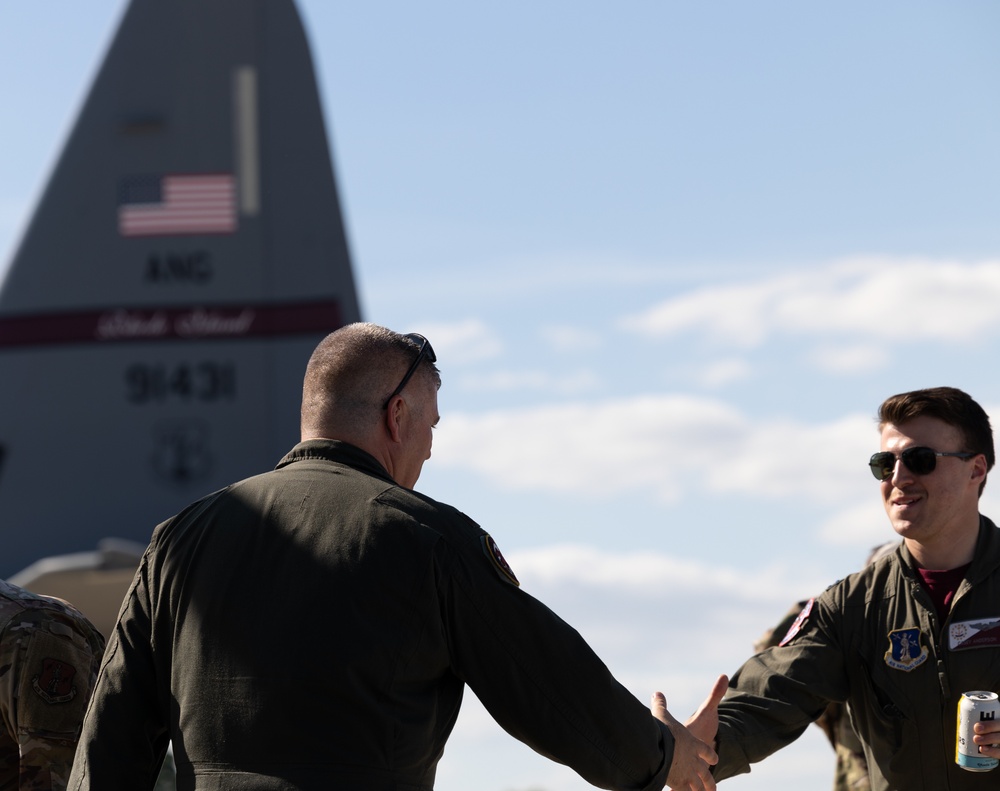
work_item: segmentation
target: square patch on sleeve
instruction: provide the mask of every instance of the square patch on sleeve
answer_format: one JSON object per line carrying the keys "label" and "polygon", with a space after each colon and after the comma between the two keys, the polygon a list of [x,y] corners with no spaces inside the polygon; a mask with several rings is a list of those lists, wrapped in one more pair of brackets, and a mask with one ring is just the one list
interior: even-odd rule
{"label": "square patch on sleeve", "polygon": [[37,625],[29,636],[25,635],[25,644],[21,658],[19,690],[18,730],[41,731],[56,733],[75,734],[80,726],[90,695],[90,679],[91,657],[89,651],[71,640],[47,632]]}

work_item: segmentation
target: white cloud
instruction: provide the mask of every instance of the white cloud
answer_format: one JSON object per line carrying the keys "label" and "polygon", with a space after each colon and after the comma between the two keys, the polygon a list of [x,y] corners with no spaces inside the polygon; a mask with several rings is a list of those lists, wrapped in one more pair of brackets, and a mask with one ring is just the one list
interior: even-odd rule
{"label": "white cloud", "polygon": [[1000,314],[994,309],[1000,298],[1000,261],[976,263],[875,257],[858,257],[825,265],[809,266],[762,281],[733,285],[706,287],[669,299],[641,313],[621,319],[621,328],[653,338],[695,333],[707,340],[747,348],[757,347],[772,335],[860,336],[880,342],[924,340],[968,340],[1000,327]]}
{"label": "white cloud", "polygon": [[812,351],[809,362],[818,369],[835,374],[852,374],[867,373],[878,369],[888,363],[888,352],[881,345],[870,343],[851,345],[829,345],[818,347]]}
{"label": "white cloud", "polygon": [[[689,465],[700,467],[711,462],[712,447],[698,445],[699,434],[725,432],[727,425],[737,429],[741,418],[726,405],[680,396],[649,396],[593,404],[573,403],[512,410],[500,410],[477,415],[460,414],[448,416],[448,431],[435,436],[435,455],[441,464],[463,466],[484,474],[507,488],[610,494],[653,486],[667,500],[680,494],[673,472]],[[681,459],[683,453],[692,457]]]}
{"label": "white cloud", "polygon": [[661,596],[669,598],[684,593],[701,595],[707,593],[722,599],[738,596],[770,604],[787,601],[792,584],[773,569],[746,569],[673,556],[653,551],[629,552],[611,552],[583,544],[560,544],[512,552],[508,559],[521,579],[543,587],[571,586],[588,589],[596,596],[615,590],[616,595],[638,595],[644,598]]}
{"label": "white cloud", "polygon": [[590,497],[608,497],[626,492],[647,491],[653,496],[672,502],[688,493],[741,493],[756,497],[806,496],[823,503],[841,502],[855,491],[862,497],[867,473],[862,464],[870,454],[875,431],[870,417],[851,415],[826,424],[810,425],[788,420],[753,420],[725,402],[670,394],[616,399],[593,403],[572,403],[448,416],[447,429],[435,435],[435,459],[438,464],[472,470],[489,478],[498,486],[514,489],[573,493]]}
{"label": "white cloud", "polygon": [[[871,502],[860,502],[856,505],[840,510],[820,526],[820,539],[831,546],[851,546],[866,545],[873,547],[889,539],[892,535],[887,528],[887,519],[883,510],[874,506]],[[863,559],[859,557],[859,566]],[[876,483],[872,478],[872,484]]]}
{"label": "white cloud", "polygon": [[640,314],[622,319],[619,324],[623,329],[652,337],[668,337],[685,332],[692,332],[710,340],[725,340],[746,348],[758,346],[766,337],[769,324],[765,319],[769,306],[780,300],[785,289],[779,281],[703,288],[666,301]]}
{"label": "white cloud", "polygon": [[499,370],[483,375],[467,375],[459,377],[458,385],[461,389],[471,391],[505,392],[514,391],[532,391],[562,395],[574,395],[594,391],[600,384],[600,380],[593,371],[583,370],[568,374],[554,374],[548,371],[526,370],[521,371]]}
{"label": "white cloud", "polygon": [[[464,364],[497,357],[503,350],[503,343],[499,335],[479,319],[469,319],[460,322],[446,323],[427,322],[419,324],[416,330],[429,339],[440,361],[447,360],[449,366]],[[400,330],[406,332],[411,330]]]}
{"label": "white cloud", "polygon": [[580,353],[590,353],[605,346],[605,340],[603,336],[593,330],[577,326],[563,325],[552,325],[541,328],[540,332],[543,340],[552,350],[561,353],[569,352]]}
{"label": "white cloud", "polygon": [[559,545],[511,553],[509,560],[527,592],[538,598],[578,630],[624,684],[643,702],[656,689],[666,692],[670,705],[683,716],[696,708],[718,673],[733,673],[752,652],[752,646],[762,633],[776,624],[796,601],[823,590],[830,581],[799,567],[774,566],[747,568],[738,563],[728,566],[720,556],[714,564],[657,552],[635,553],[609,552],[585,545]]}
{"label": "white cloud", "polygon": [[714,465],[706,471],[711,489],[767,497],[806,496],[825,503],[841,502],[855,492],[867,492],[866,486],[872,480],[866,464],[877,436],[870,416],[850,415],[828,423],[813,425],[787,420],[745,420],[742,435],[731,439],[720,451],[725,453],[725,463]]}
{"label": "white cloud", "polygon": [[704,366],[701,370],[697,372],[695,377],[703,386],[712,387],[719,387],[749,378],[754,371],[748,360],[736,358],[729,358],[715,361]]}

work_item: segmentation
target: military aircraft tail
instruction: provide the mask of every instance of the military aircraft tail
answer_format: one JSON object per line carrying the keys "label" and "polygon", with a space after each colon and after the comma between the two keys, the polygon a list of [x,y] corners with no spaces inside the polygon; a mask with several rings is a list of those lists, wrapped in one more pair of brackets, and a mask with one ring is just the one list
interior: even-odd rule
{"label": "military aircraft tail", "polygon": [[292,0],[131,0],[0,289],[0,575],[8,577],[44,556],[92,551],[104,537],[146,543],[154,526],[197,497],[247,475],[266,470],[297,440],[302,375],[309,353],[324,334],[361,317],[307,37]]}

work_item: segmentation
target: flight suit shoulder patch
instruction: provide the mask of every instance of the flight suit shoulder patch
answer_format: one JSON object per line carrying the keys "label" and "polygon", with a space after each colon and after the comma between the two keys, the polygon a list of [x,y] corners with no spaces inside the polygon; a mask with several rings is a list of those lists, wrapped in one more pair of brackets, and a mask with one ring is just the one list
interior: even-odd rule
{"label": "flight suit shoulder patch", "polygon": [[481,544],[484,552],[490,560],[494,568],[503,580],[520,588],[519,581],[494,540],[489,534],[483,534],[481,538]]}
{"label": "flight suit shoulder patch", "polygon": [[791,642],[800,631],[807,621],[813,609],[815,598],[810,598],[799,613],[778,645],[784,646]]}

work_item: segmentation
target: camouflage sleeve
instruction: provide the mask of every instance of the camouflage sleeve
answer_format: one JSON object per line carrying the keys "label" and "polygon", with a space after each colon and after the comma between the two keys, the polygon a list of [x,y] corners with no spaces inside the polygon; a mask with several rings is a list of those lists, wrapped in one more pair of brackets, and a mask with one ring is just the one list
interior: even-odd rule
{"label": "camouflage sleeve", "polygon": [[16,741],[18,791],[61,791],[66,787],[83,716],[95,681],[104,643],[103,637],[81,614],[67,607],[31,608],[11,619],[0,643],[0,669],[5,670],[0,678],[0,693],[4,700],[4,724],[9,737],[10,755],[6,758],[8,777],[13,777],[13,746]]}

